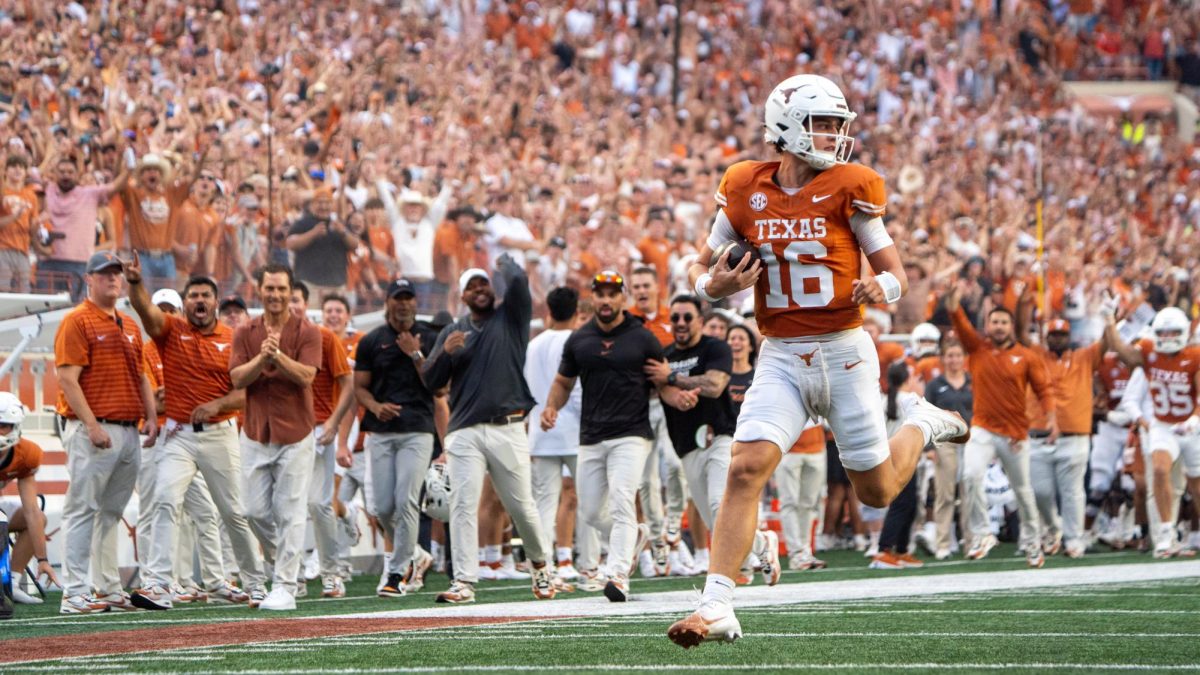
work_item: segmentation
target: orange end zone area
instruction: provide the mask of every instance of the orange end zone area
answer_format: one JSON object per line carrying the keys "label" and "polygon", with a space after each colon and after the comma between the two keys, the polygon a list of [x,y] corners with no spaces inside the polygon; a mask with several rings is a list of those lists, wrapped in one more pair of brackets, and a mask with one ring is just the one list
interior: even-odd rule
{"label": "orange end zone area", "polygon": [[15,663],[74,657],[278,641],[298,639],[485,625],[540,620],[535,617],[380,618],[328,619],[315,617],[291,619],[270,619],[202,624],[32,638],[0,640],[0,663]]}

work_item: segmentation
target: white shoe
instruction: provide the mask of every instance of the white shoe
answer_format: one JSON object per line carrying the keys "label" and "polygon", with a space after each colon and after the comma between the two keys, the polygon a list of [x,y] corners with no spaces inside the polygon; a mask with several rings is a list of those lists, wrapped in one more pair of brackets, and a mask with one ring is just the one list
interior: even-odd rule
{"label": "white shoe", "polygon": [[555,574],[558,578],[567,581],[572,581],[579,578],[580,574],[571,562],[559,562],[556,567]]}
{"label": "white shoe", "polygon": [[248,602],[249,595],[236,586],[226,582],[221,588],[208,592],[208,603],[213,604],[225,605],[228,604],[242,604]]}
{"label": "white shoe", "polygon": [[936,536],[936,525],[932,522],[926,522],[922,528],[917,531],[914,537],[914,543],[926,552],[931,555],[935,554],[934,544]]}
{"label": "white shoe", "polygon": [[938,549],[934,555],[935,559],[939,561],[943,561],[949,559],[951,556],[951,551],[948,549]]}
{"label": "white shoe", "polygon": [[434,561],[432,555],[418,545],[406,572],[404,583],[405,591],[409,593],[415,592],[422,589],[424,585],[425,576],[431,567]]}
{"label": "white shoe", "polygon": [[677,549],[672,549],[669,554],[669,576],[695,576],[694,571],[688,566],[683,564],[680,559],[680,555]]}
{"label": "white shoe", "polygon": [[709,563],[710,561],[709,552],[707,548],[697,550],[693,557],[694,562],[690,566],[696,574],[704,574],[708,572]]}
{"label": "white shoe", "polygon": [[642,550],[638,556],[640,573],[642,577],[647,578],[657,577],[658,573],[651,553],[647,550]]}
{"label": "white shoe", "polygon": [[789,557],[789,569],[796,571],[803,571],[817,569],[823,569],[827,567],[826,562],[813,556],[812,553],[806,550],[802,550],[794,553]]}
{"label": "white shoe", "polygon": [[863,552],[867,550],[869,542],[866,536],[862,534],[855,534],[853,537],[853,549],[859,552]]}
{"label": "white shoe", "polygon": [[778,535],[772,530],[759,531],[755,539],[756,547],[755,554],[759,557],[761,574],[766,585],[772,586],[779,582],[782,571],[779,555],[779,546]]}
{"label": "white shoe", "polygon": [[130,594],[124,591],[120,591],[106,595],[101,596],[97,595],[95,599],[108,605],[111,611],[118,612],[135,611],[139,608],[134,605],[131,601]]}
{"label": "white shoe", "polygon": [[109,605],[89,595],[64,596],[60,604],[60,614],[86,614],[101,613],[110,611]]}
{"label": "white shoe", "polygon": [[130,597],[131,604],[136,607],[149,610],[164,610],[171,609],[173,605],[173,594],[166,588],[159,586],[153,586],[136,590]]}
{"label": "white shoe", "polygon": [[455,580],[451,585],[448,590],[438,595],[435,599],[435,603],[461,604],[475,602],[475,594],[474,585],[467,583]]}
{"label": "white shoe", "polygon": [[879,548],[878,543],[871,543],[869,547],[863,553],[864,557],[869,558],[875,558],[879,553]]}
{"label": "white shoe", "polygon": [[627,578],[620,576],[612,576],[608,581],[604,588],[604,595],[612,602],[626,602],[630,596],[629,587],[629,582]]}
{"label": "white shoe", "polygon": [[742,636],[742,631],[739,623],[731,607],[727,612],[714,619],[706,619],[699,610],[672,625],[668,631],[668,636],[672,641],[686,649],[700,644],[706,641],[717,641],[732,642]]}
{"label": "white shoe", "polygon": [[500,567],[496,570],[496,578],[499,580],[527,580],[531,578],[531,574],[518,570],[513,566],[508,565],[501,563]]}
{"label": "white shoe", "polygon": [[207,593],[194,586],[182,588],[177,588],[174,584],[172,588],[173,599],[176,604],[203,603],[207,602],[209,597]]}
{"label": "white shoe", "polygon": [[287,611],[296,609],[296,600],[292,593],[281,586],[272,589],[265,599],[258,607],[260,610],[277,611]]}
{"label": "white shoe", "polygon": [[44,603],[43,598],[32,596],[27,593],[17,585],[13,585],[12,590],[12,598],[15,603],[27,605],[39,605]]}
{"label": "white shoe", "polygon": [[576,584],[576,589],[587,592],[595,592],[602,591],[607,583],[607,578],[605,574],[599,570],[585,570],[580,572],[580,583]]}
{"label": "white shoe", "polygon": [[389,575],[386,564],[382,573],[378,585],[377,583],[376,592],[377,594],[386,586],[389,580]]}
{"label": "white shoe", "polygon": [[344,585],[340,576],[336,575],[330,575],[322,578],[322,598],[339,598],[344,597],[346,593]]}
{"label": "white shoe", "polygon": [[677,516],[667,516],[664,528],[663,537],[667,543],[673,546],[681,542],[681,518]]}
{"label": "white shoe", "polygon": [[478,576],[480,580],[495,580],[499,579],[499,562],[494,563],[480,563],[479,568]]}
{"label": "white shoe", "polygon": [[267,594],[264,588],[260,588],[250,591],[247,603],[249,608],[254,609],[258,608],[267,598]]}
{"label": "white shoe", "polygon": [[902,397],[901,406],[904,417],[904,423],[919,427],[931,443],[946,442],[960,444],[965,443],[970,438],[970,428],[958,413],[938,408],[921,397]]}
{"label": "white shoe", "polygon": [[967,552],[966,557],[971,560],[980,560],[987,557],[990,552],[998,543],[996,537],[989,533],[978,540]]}
{"label": "white shoe", "polygon": [[312,580],[317,579],[320,575],[320,561],[317,551],[314,549],[305,560],[303,567],[304,580]]}

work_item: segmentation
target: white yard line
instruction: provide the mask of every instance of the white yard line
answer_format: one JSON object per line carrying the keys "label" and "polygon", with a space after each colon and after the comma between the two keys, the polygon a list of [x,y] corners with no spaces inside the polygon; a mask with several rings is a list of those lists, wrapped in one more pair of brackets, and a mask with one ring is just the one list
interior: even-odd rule
{"label": "white yard line", "polygon": [[[1056,589],[1102,583],[1140,582],[1200,577],[1200,560],[1030,570],[1000,571],[895,577],[884,577],[787,585],[773,587],[759,586],[739,587],[735,593],[735,605],[738,609],[873,599],[896,599],[904,597],[1006,591],[1047,587]],[[513,617],[529,617],[532,613],[541,618],[570,617],[635,616],[650,614],[685,614],[695,609],[698,597],[697,591],[638,593],[640,583],[634,581],[630,603],[611,603],[602,596],[573,594],[553,601],[496,603],[443,606],[305,618],[319,620],[342,618]],[[1068,612],[1072,610],[1045,610],[1051,612]],[[1008,613],[1021,610],[996,610]],[[852,613],[857,610],[834,610]],[[938,610],[910,610],[917,612]]]}

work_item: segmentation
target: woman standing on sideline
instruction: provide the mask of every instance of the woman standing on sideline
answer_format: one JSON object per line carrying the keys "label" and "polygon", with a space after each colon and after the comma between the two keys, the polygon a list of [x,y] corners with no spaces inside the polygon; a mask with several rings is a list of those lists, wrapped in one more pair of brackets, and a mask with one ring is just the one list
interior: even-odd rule
{"label": "woman standing on sideline", "polygon": [[750,329],[742,324],[732,325],[728,330],[726,340],[730,347],[733,357],[733,366],[728,388],[731,399],[733,403],[735,416],[740,414],[741,406],[754,375],[754,366],[758,356],[757,342],[754,335]]}
{"label": "woman standing on sideline", "polygon": [[[959,468],[964,447],[962,444],[935,443],[934,510],[936,559],[941,560],[949,558],[951,554],[951,533]],[[925,389],[926,400],[938,407],[957,412],[970,424],[973,404],[972,378],[965,368],[965,354],[962,344],[956,341],[946,341],[941,349],[943,373],[929,382]]]}
{"label": "woman standing on sideline", "polygon": [[[879,541],[879,551],[870,564],[871,569],[898,569],[923,566],[922,562],[908,551],[912,524],[916,515],[918,504],[918,475],[914,474],[895,500],[888,506]],[[885,406],[886,423],[889,435],[893,433],[904,423],[904,411],[908,406],[905,400],[919,398],[923,392],[923,384],[906,362],[901,360],[891,363],[886,372],[888,387]]]}

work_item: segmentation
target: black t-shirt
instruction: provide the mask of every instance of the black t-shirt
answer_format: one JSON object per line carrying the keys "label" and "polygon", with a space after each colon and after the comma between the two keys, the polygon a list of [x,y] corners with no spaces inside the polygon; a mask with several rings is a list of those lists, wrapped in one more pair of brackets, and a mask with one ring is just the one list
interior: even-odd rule
{"label": "black t-shirt", "polygon": [[[386,322],[363,337],[356,348],[355,371],[370,372],[371,383],[368,389],[377,401],[402,405],[400,415],[384,423],[370,412],[366,412],[361,424],[361,430],[368,432],[402,433],[407,432],[434,432],[433,409],[433,395],[422,382],[412,358],[403,352],[396,343],[398,333]],[[422,352],[428,354],[432,352],[437,336],[435,332],[419,323],[409,331],[419,339]]]}
{"label": "black t-shirt", "polygon": [[663,360],[662,348],[657,338],[635,317],[625,312],[625,318],[611,333],[602,331],[594,318],[572,334],[565,344],[559,371],[565,377],[580,377],[582,384],[582,408],[580,438],[581,445],[593,445],[606,440],[634,436],[652,439],[653,434],[649,419],[650,383],[643,372],[646,359]]}
{"label": "black t-shirt", "polygon": [[727,392],[731,400],[735,421],[740,415],[741,408],[748,389],[753,381],[754,371],[752,367],[748,372],[739,374],[731,372],[729,384],[727,388]]}
{"label": "black t-shirt", "polygon": [[[706,447],[713,437],[733,434],[736,422],[729,387],[725,388],[717,399],[701,396],[696,406],[688,410],[679,410],[664,403],[663,407],[668,431],[677,454],[681,457],[699,447]],[[700,341],[692,347],[683,349],[673,344],[666,349],[665,356],[673,371],[682,376],[698,376],[713,370],[731,374],[733,356],[726,341],[702,335]]]}
{"label": "black t-shirt", "polygon": [[971,421],[973,409],[973,382],[969,372],[965,377],[965,382],[961,388],[956,388],[948,382],[944,374],[937,376],[927,384],[925,390],[925,397],[928,402],[939,408],[959,413],[969,425]]}
{"label": "black t-shirt", "polygon": [[306,213],[291,225],[288,231],[288,236],[306,233],[323,223],[329,228],[325,234],[317,238],[306,248],[294,251],[294,266],[296,278],[320,286],[344,286],[347,282],[347,257],[351,250],[346,245],[344,235],[333,231],[329,220],[318,219],[311,214]]}

